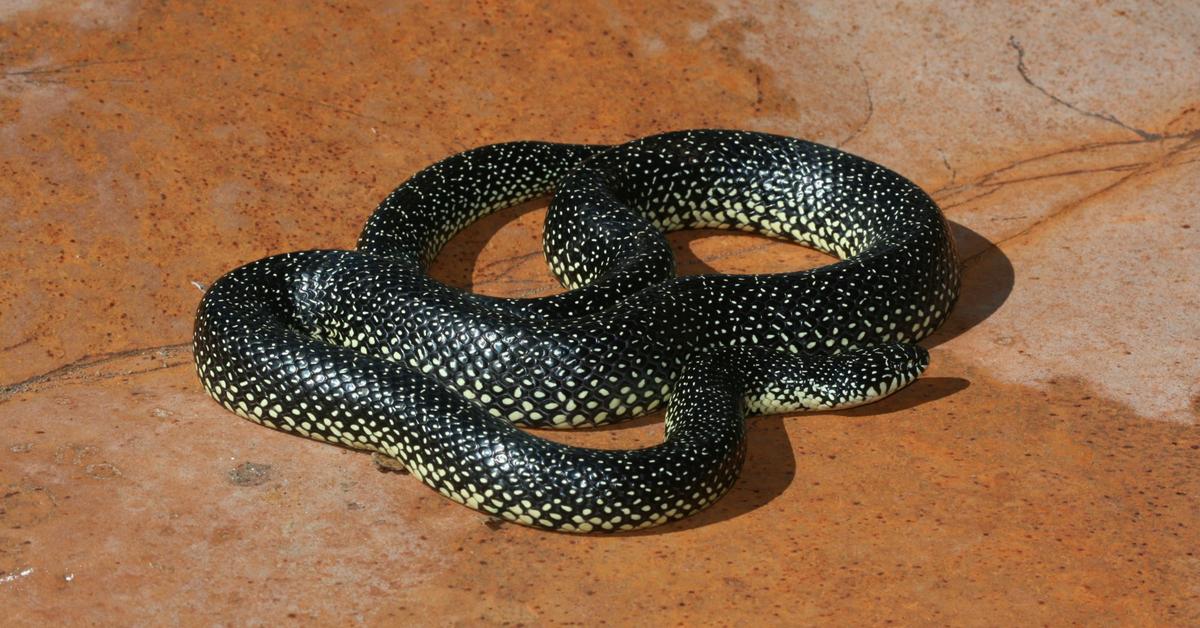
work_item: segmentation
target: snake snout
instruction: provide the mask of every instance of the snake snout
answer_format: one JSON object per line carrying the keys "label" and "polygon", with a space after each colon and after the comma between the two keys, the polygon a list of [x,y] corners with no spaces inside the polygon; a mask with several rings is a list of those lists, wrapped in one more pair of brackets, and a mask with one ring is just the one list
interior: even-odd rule
{"label": "snake snout", "polygon": [[829,355],[794,354],[764,350],[759,361],[767,366],[750,376],[747,398],[749,411],[756,413],[770,413],[803,410],[833,410],[854,407],[879,400],[912,383],[929,364],[929,353],[917,344],[894,343]]}

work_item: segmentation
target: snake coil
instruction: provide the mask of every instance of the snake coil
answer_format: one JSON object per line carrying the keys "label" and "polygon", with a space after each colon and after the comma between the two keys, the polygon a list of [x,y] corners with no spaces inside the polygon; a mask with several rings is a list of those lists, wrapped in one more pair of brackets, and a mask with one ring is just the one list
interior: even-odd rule
{"label": "snake coil", "polygon": [[[511,141],[459,153],[421,171],[392,192],[371,215],[355,250],[304,251],[267,257],[230,271],[208,289],[195,316],[194,356],[200,378],[210,395],[232,412],[272,428],[393,457],[424,483],[470,508],[532,526],[571,532],[630,530],[685,517],[714,502],[733,485],[745,455],[745,414],[849,407],[877,400],[912,382],[926,367],[929,354],[915,344],[945,320],[957,296],[960,274],[945,220],[935,203],[912,182],[880,165],[825,146],[785,137],[740,131],[700,130],[665,133],[612,147]],[[432,280],[425,270],[446,240],[478,217],[553,190],[543,244],[550,269],[569,291],[538,299],[505,299],[467,293]],[[804,244],[843,260],[799,273],[677,276],[664,231],[703,227],[742,229]],[[665,442],[639,450],[598,450],[559,445],[516,428],[594,426],[651,412],[666,402]]]}

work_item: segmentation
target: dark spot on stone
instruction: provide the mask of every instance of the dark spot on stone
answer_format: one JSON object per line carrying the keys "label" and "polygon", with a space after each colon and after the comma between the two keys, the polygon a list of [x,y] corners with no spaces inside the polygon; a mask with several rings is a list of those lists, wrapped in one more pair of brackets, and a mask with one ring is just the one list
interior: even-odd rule
{"label": "dark spot on stone", "polygon": [[250,462],[246,462],[228,472],[229,481],[233,484],[239,486],[255,486],[260,485],[266,482],[270,479],[271,465],[262,464],[258,464]]}
{"label": "dark spot on stone", "polygon": [[486,526],[490,529],[494,531],[499,530],[505,525],[505,521],[503,519],[496,517],[489,517],[485,519],[484,524]]}

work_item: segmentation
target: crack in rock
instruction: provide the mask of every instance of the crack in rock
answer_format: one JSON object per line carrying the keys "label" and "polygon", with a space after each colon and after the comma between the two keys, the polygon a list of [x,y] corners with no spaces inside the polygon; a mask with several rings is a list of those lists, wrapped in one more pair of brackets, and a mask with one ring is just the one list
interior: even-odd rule
{"label": "crack in rock", "polygon": [[1025,50],[1015,36],[1010,36],[1008,45],[1017,52],[1017,70],[1025,82],[1055,102],[1081,114],[1110,123],[1136,134],[1144,140],[1157,140],[1164,139],[1162,135],[1131,126],[1123,122],[1112,114],[1086,110],[1052,93],[1040,85],[1034,82],[1030,76],[1025,61]]}

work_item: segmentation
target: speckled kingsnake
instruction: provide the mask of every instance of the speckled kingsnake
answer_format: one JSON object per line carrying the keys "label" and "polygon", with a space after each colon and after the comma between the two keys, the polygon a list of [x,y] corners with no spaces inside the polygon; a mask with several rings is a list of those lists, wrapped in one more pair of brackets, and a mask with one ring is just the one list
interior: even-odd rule
{"label": "speckled kingsnake", "polygon": [[[524,142],[497,144],[460,153],[421,171],[387,197],[370,218],[355,251],[310,251],[271,256],[229,272],[210,287],[197,312],[194,342],[196,366],[208,392],[233,412],[277,429],[396,457],[420,480],[460,503],[521,523],[565,531],[617,530],[644,527],[686,516],[713,502],[733,484],[744,455],[743,414],[846,407],[877,400],[912,381],[927,365],[927,352],[913,344],[944,321],[958,293],[956,256],[940,209],[917,186],[890,170],[838,150],[790,138],[749,132],[704,130],[667,133],[613,147]],[[555,190],[546,221],[544,243],[551,270],[571,291],[530,301],[467,294],[429,278],[425,267],[454,233],[483,214]],[[661,232],[694,227],[738,228],[801,242],[844,259],[839,263],[793,274],[674,276],[673,257]],[[640,450],[593,450],[556,444],[519,430],[513,424],[544,427],[595,426],[652,411],[669,398],[664,443]]]}

